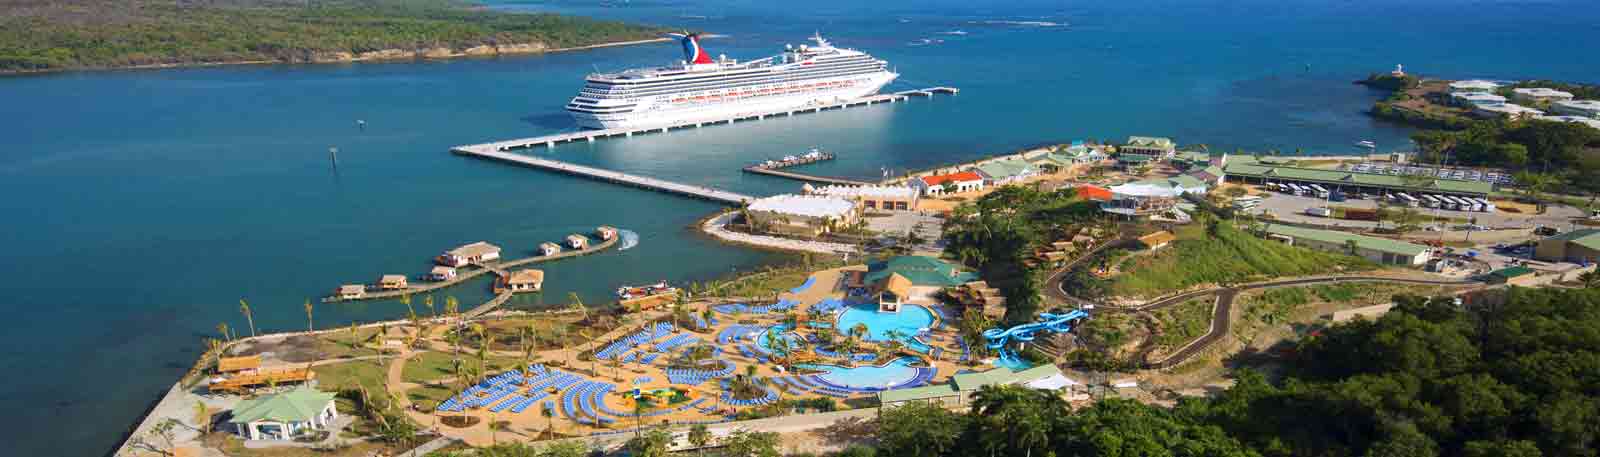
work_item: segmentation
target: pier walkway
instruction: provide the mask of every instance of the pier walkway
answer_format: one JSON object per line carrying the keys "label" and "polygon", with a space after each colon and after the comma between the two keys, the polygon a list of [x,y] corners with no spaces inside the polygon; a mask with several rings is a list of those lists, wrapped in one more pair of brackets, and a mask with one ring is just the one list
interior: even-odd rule
{"label": "pier walkway", "polygon": [[630,137],[636,134],[663,133],[671,130],[720,124],[730,124],[740,121],[765,119],[766,117],[785,116],[885,103],[892,103],[907,100],[913,96],[931,97],[936,94],[958,94],[960,89],[942,86],[875,95],[849,100],[778,110],[745,112],[725,117],[681,122],[666,125],[577,131],[551,135],[453,147],[452,151],[505,151],[514,149],[542,147],[553,148],[558,144],[581,141],[587,142],[612,137]]}
{"label": "pier walkway", "polygon": [[[342,298],[336,295],[325,297],[320,301],[325,303],[396,298],[406,295],[414,295],[454,286],[491,272],[503,277],[509,274],[507,269],[529,264],[580,256],[601,252],[615,245],[621,236],[597,243],[583,250],[567,250],[548,256],[536,256],[513,260],[499,261],[487,264],[474,263],[472,270],[458,269],[456,278],[445,281],[429,282],[401,289],[369,292],[358,298]],[[503,302],[498,296],[496,300]]]}
{"label": "pier walkway", "polygon": [[754,200],[753,196],[700,186],[679,183],[653,178],[518,154],[493,149],[477,148],[469,149],[457,148],[452,150],[457,154],[532,167],[571,175],[604,181],[735,205]]}
{"label": "pier walkway", "polygon": [[744,172],[756,174],[760,174],[790,179],[807,182],[828,184],[851,185],[857,186],[862,185],[873,185],[878,183],[855,180],[844,178],[820,176],[786,171],[779,169],[767,168],[751,166],[743,168]]}

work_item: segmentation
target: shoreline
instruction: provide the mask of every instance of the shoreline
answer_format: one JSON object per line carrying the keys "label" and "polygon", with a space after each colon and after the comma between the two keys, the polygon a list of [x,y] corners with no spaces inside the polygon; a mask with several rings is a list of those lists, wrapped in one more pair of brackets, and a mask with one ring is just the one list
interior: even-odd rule
{"label": "shoreline", "polygon": [[[315,57],[302,61],[270,60],[245,60],[237,61],[152,64],[141,65],[30,70],[0,70],[0,77],[14,77],[86,72],[104,72],[226,67],[253,65],[314,65],[368,63],[394,63],[407,61],[442,60],[464,58],[514,56],[561,52],[568,52],[666,42],[673,39],[662,37],[649,39],[609,42],[562,48],[548,48],[542,43],[517,43],[499,46],[481,45],[460,50],[445,48],[420,48],[409,50],[394,48],[356,54],[345,52],[324,53],[328,58]],[[706,38],[718,37],[720,35],[706,34]]]}

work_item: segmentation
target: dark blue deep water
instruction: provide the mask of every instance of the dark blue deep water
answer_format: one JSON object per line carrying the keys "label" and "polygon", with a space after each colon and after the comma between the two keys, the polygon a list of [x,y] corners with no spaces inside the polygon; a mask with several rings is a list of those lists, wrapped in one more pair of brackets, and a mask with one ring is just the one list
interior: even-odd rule
{"label": "dark blue deep water", "polygon": [[[606,223],[637,231],[643,242],[635,249],[548,266],[547,298],[527,297],[520,306],[562,301],[569,291],[599,301],[618,283],[700,280],[782,259],[777,255],[718,245],[695,235],[688,225],[715,205],[450,156],[452,145],[572,129],[561,107],[589,73],[677,60],[675,45],[663,44],[536,56],[407,63],[100,72],[0,78],[0,253],[0,311],[7,317],[0,341],[1,441],[8,455],[98,455],[113,447],[142,411],[188,366],[218,322],[244,328],[236,300],[251,299],[263,331],[304,327],[301,303],[343,282],[368,281],[385,272],[419,273],[440,249],[483,238],[523,255],[541,241]],[[1348,82],[1402,63],[1412,72],[1445,77],[1600,79],[1592,45],[1600,36],[1600,5],[1585,1],[1036,1],[635,1],[611,8],[592,2],[499,2],[506,9],[564,12],[705,30],[728,36],[705,41],[710,51],[740,58],[761,57],[817,31],[890,61],[903,76],[891,90],[947,84],[963,89],[959,96],[556,148],[558,158],[761,194],[793,190],[798,184],[737,173],[744,163],[820,145],[842,156],[814,170],[830,174],[872,177],[882,167],[917,168],[1049,142],[1155,134],[1219,149],[1301,149],[1317,154],[1351,153],[1354,140],[1373,139],[1383,148],[1403,147],[1408,130],[1372,122],[1361,113],[1378,95]],[[319,306],[318,326],[398,317],[405,311],[395,302]],[[469,305],[487,295],[479,283],[452,291]],[[330,170],[327,148],[339,148],[339,173]]]}

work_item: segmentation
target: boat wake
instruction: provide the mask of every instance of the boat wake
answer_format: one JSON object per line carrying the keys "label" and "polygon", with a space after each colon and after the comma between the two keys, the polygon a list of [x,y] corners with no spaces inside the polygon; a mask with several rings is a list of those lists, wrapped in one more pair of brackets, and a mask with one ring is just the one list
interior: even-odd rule
{"label": "boat wake", "polygon": [[638,244],[639,237],[637,233],[630,230],[623,229],[619,229],[618,232],[620,239],[620,245],[618,249],[620,251],[630,249]]}
{"label": "boat wake", "polygon": [[1063,27],[1067,25],[1066,23],[1061,23],[1045,21],[1026,21],[1004,20],[985,20],[983,21],[970,21],[975,24],[1000,25],[1013,25],[1024,26],[1047,27]]}

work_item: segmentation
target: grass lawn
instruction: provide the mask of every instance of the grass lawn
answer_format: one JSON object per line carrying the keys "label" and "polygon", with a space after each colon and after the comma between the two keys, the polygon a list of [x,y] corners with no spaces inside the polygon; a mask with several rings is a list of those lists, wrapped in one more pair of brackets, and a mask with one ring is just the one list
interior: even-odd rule
{"label": "grass lawn", "polygon": [[[417,354],[408,359],[402,370],[402,379],[411,382],[424,383],[455,376],[453,360],[454,356],[449,352],[437,352],[431,351]],[[518,357],[491,357],[487,360],[488,372],[492,374],[520,366],[522,359]],[[461,355],[464,369],[468,367],[476,367],[478,362],[473,352],[464,350]]]}
{"label": "grass lawn", "polygon": [[377,360],[362,360],[313,367],[320,390],[336,392],[354,388],[359,385],[365,386],[369,393],[380,394],[384,392],[383,385],[385,374],[384,368],[378,365]]}
{"label": "grass lawn", "polygon": [[1197,223],[1175,229],[1177,240],[1160,252],[1136,257],[1123,266],[1124,273],[1113,278],[1110,289],[1113,295],[1125,297],[1151,297],[1203,284],[1239,283],[1280,277],[1297,276],[1376,268],[1374,264],[1358,257],[1312,250],[1261,239],[1225,223],[1218,223],[1215,236],[1208,234],[1203,224]]}
{"label": "grass lawn", "polygon": [[418,406],[422,411],[431,411],[440,403],[454,395],[454,391],[446,388],[429,386],[423,386],[406,391],[407,399]]}
{"label": "grass lawn", "polygon": [[203,438],[206,444],[219,450],[225,455],[236,457],[362,457],[374,455],[392,455],[406,450],[382,443],[360,442],[334,450],[324,450],[295,447],[278,447],[258,449],[245,448],[242,440],[231,434],[223,432],[215,432]]}
{"label": "grass lawn", "polygon": [[[715,295],[726,296],[749,297],[770,297],[798,286],[803,283],[813,270],[812,268],[796,267],[785,267],[776,271],[726,284],[717,291]],[[823,268],[819,266],[814,268]]]}
{"label": "grass lawn", "polygon": [[378,351],[369,346],[379,343],[373,339],[380,330],[378,327],[372,328],[359,328],[352,334],[349,330],[319,334],[317,338],[317,349],[323,358],[349,358],[363,356],[376,355]]}
{"label": "grass lawn", "polygon": [[1205,297],[1187,301],[1177,305],[1156,311],[1153,314],[1160,326],[1160,333],[1152,336],[1157,348],[1163,352],[1169,352],[1185,345],[1209,331],[1214,302],[1214,297]]}

